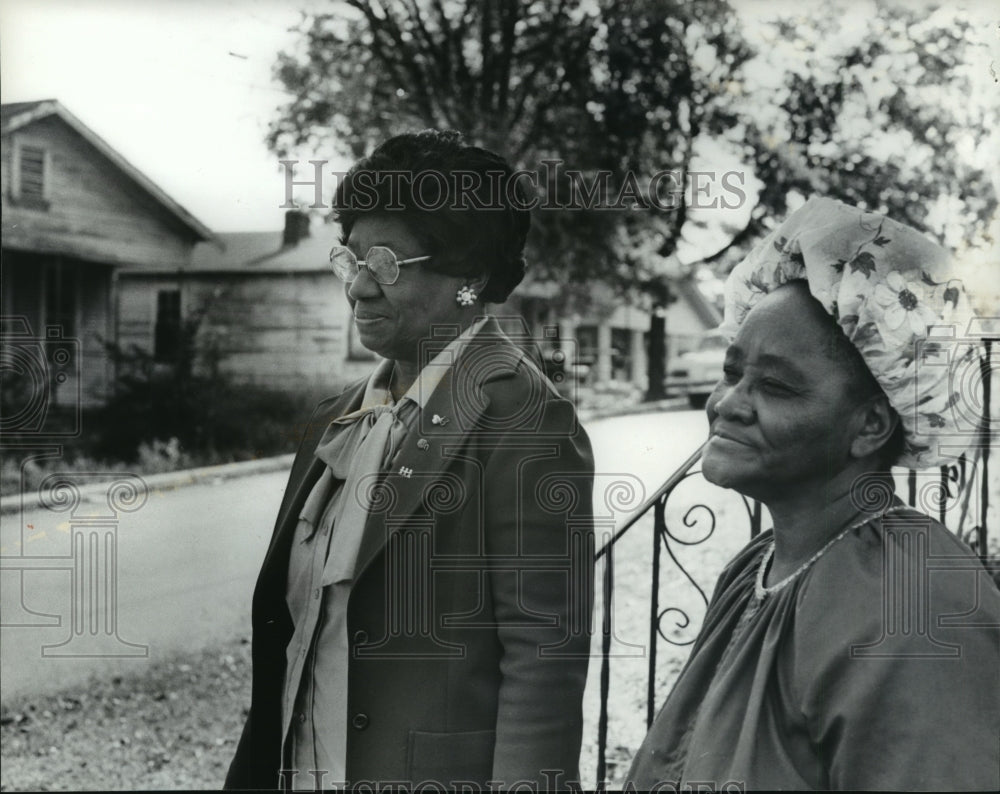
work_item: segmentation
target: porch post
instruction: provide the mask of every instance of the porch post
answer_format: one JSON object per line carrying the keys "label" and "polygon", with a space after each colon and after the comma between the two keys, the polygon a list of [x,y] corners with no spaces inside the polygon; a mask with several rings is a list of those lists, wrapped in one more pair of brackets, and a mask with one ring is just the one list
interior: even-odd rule
{"label": "porch post", "polygon": [[597,371],[597,382],[606,383],[610,381],[612,376],[612,338],[611,327],[608,322],[603,322],[597,326],[597,359],[596,363]]}
{"label": "porch post", "polygon": [[631,351],[631,379],[634,385],[642,387],[646,384],[647,372],[646,350],[644,342],[644,331],[637,329],[632,329],[630,333]]}

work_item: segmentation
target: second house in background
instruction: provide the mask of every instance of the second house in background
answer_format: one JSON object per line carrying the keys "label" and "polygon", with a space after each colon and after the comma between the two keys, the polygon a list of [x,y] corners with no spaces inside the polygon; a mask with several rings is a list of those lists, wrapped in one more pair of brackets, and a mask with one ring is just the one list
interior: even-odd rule
{"label": "second house in background", "polygon": [[[128,270],[122,273],[121,342],[159,351],[169,361],[163,331],[200,316],[196,340],[201,359],[214,361],[232,380],[285,391],[322,390],[350,381],[369,370],[374,356],[360,345],[346,302],[336,294],[341,289],[327,261],[330,248],[338,242],[337,226],[290,209],[283,231],[218,233],[218,243],[196,245],[190,264],[183,267]],[[522,317],[532,339],[542,344],[548,372],[559,369],[557,350],[570,354],[565,367],[577,381],[597,388],[614,382],[646,388],[649,315],[643,308],[611,300],[585,317],[558,309],[557,284],[528,280],[519,294],[491,310],[515,337]],[[719,310],[690,277],[676,284],[677,300],[667,308],[668,351],[672,358],[696,347],[703,334],[721,321]],[[668,388],[683,387],[668,380]]]}

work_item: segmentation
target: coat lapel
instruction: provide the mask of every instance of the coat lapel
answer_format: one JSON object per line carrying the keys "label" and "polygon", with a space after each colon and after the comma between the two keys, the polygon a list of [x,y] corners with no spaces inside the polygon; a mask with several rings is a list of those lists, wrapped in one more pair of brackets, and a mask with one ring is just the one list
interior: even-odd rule
{"label": "coat lapel", "polygon": [[[482,368],[484,373],[475,384],[460,384],[456,390],[454,367],[446,373],[403,440],[384,481],[396,497],[390,511],[372,511],[367,519],[355,568],[355,579],[359,578],[395,532],[406,522],[400,520],[425,511],[421,503],[429,487],[455,466],[455,453],[469,441],[490,406],[488,394],[483,387],[486,383],[513,376],[523,353],[502,331],[492,317],[480,331],[473,345],[492,344],[501,352],[494,365]],[[287,575],[288,549],[303,505],[326,465],[312,454],[329,421],[359,409],[367,382],[367,378],[346,391],[327,406],[320,406],[311,419],[300,451],[296,458],[261,574],[267,578]],[[434,424],[434,415],[446,418],[447,424]],[[462,399],[461,410],[456,409],[455,399]],[[404,468],[412,472],[407,477]]]}
{"label": "coat lapel", "polygon": [[[493,318],[483,328],[473,344],[481,345],[488,339],[504,349],[495,366],[485,368],[487,374],[470,387],[461,383],[455,388],[455,367],[451,368],[444,376],[405,437],[386,474],[384,484],[396,498],[389,501],[391,508],[381,512],[374,510],[369,514],[360,546],[355,572],[356,578],[360,577],[389,540],[405,523],[405,519],[424,512],[428,509],[422,503],[429,488],[444,477],[455,464],[456,454],[469,440],[489,408],[489,397],[483,385],[491,381],[513,376],[522,353],[502,332]],[[446,424],[434,424],[435,415],[446,419]],[[456,408],[455,400],[465,398],[460,409]]]}

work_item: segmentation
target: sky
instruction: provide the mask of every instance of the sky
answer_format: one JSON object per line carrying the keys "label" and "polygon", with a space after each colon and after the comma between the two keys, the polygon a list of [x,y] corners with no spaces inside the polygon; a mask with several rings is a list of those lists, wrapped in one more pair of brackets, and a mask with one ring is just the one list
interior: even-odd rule
{"label": "sky", "polygon": [[[270,74],[277,53],[294,45],[301,10],[330,7],[324,0],[142,0],[0,0],[0,98],[5,102],[55,98],[206,225],[217,232],[279,229],[283,225],[284,170],[263,143],[268,121],[287,97]],[[310,178],[309,158],[329,159],[328,172],[344,170],[349,164],[330,152],[296,151],[293,156],[303,163],[295,178]],[[721,151],[711,151],[703,167],[723,171],[741,166]],[[695,248],[712,233],[704,227],[690,230]],[[296,200],[311,200],[311,190],[296,189]]]}
{"label": "sky", "polygon": [[[5,102],[55,98],[213,231],[276,230],[283,224],[284,172],[263,142],[269,120],[287,97],[271,77],[276,53],[293,45],[302,9],[329,8],[324,0],[45,0],[0,0],[0,98]],[[761,0],[737,0],[736,5],[748,26],[776,7]],[[348,165],[329,152],[295,151],[305,167],[299,178],[307,178],[308,158],[330,159],[327,172],[342,170]],[[706,152],[707,166],[720,171],[741,165],[727,160],[724,151]],[[780,0],[784,10],[802,7],[802,0]],[[706,240],[716,233],[710,224],[699,231]],[[702,246],[695,227],[691,244]],[[857,0],[858,17],[868,2]],[[727,227],[740,219],[726,218]]]}
{"label": "sky", "polygon": [[296,39],[289,30],[300,20],[299,8],[310,7],[310,1],[291,3],[272,0],[191,0],[126,2],[122,0],[0,0],[0,96],[4,103],[55,98],[213,231],[280,229],[283,221],[284,182],[276,157],[264,145],[267,123],[286,96],[270,78],[276,54]]}

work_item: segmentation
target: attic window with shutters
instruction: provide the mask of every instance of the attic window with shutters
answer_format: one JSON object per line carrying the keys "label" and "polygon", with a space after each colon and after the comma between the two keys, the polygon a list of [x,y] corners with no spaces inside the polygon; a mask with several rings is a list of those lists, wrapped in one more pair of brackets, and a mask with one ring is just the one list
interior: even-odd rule
{"label": "attic window with shutters", "polygon": [[49,196],[49,155],[44,147],[20,142],[15,147],[14,167],[12,196],[18,204],[40,209],[47,209]]}

